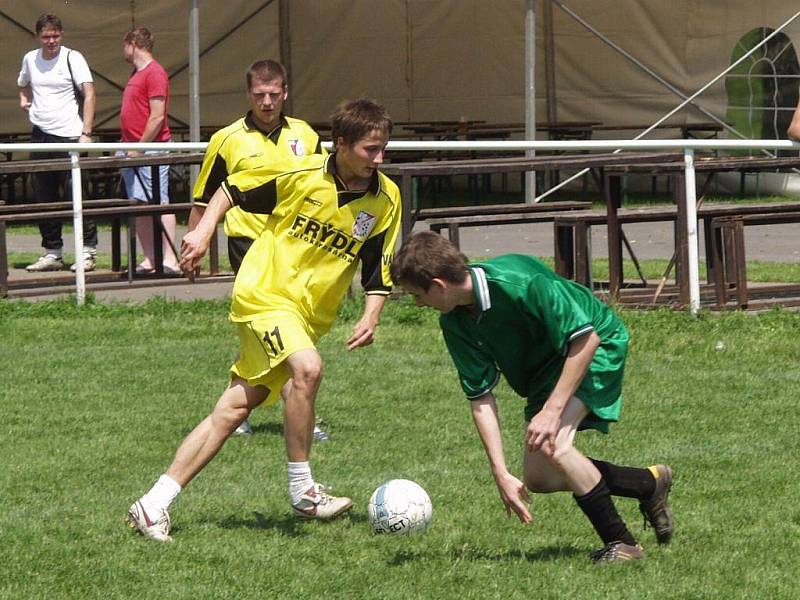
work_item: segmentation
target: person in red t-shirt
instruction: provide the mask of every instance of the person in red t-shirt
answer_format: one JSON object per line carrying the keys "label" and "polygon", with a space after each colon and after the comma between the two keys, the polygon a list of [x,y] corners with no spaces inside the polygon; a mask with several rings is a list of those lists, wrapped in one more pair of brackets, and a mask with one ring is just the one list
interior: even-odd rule
{"label": "person in red t-shirt", "polygon": [[[171,135],[167,122],[169,90],[168,76],[165,70],[152,56],[154,37],[148,29],[140,27],[130,30],[123,39],[123,52],[125,60],[133,65],[134,69],[124,90],[120,116],[122,142],[170,142]],[[122,173],[128,197],[145,202],[151,202],[153,198],[153,187],[151,179],[152,167],[123,168]],[[161,217],[162,230],[163,265],[165,273],[180,274],[180,269],[175,251],[176,231],[176,219],[174,214],[166,214]],[[136,268],[137,273],[151,273],[155,270],[153,224],[152,217],[136,217],[137,236],[145,258]],[[169,203],[168,182],[169,167],[163,164],[159,169],[160,203],[165,204]],[[132,157],[142,155],[140,151],[127,151],[126,155]]]}

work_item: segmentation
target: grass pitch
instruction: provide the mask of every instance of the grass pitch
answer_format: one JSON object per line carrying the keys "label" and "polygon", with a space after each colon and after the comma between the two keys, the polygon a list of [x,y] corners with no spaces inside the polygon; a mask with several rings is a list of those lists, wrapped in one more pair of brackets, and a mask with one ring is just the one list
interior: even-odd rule
{"label": "grass pitch", "polygon": [[[626,464],[670,463],[677,473],[672,498],[677,530],[672,544],[662,549],[642,527],[635,501],[620,499],[617,506],[648,554],[640,564],[603,567],[592,566],[587,557],[600,543],[568,493],[533,497],[534,522],[526,527],[505,515],[433,314],[401,300],[388,303],[375,346],[348,354],[343,346],[361,307],[346,303],[335,328],[320,344],[327,368],[317,407],[332,440],[315,445],[312,460],[315,477],[356,501],[352,514],[330,524],[296,523],[289,514],[280,408],[260,409],[252,415],[255,436],[231,439],[207,469],[185,491],[172,509],[174,544],[164,545],[142,539],[123,524],[126,509],[164,471],[181,439],[210,410],[224,384],[237,346],[224,302],[170,303],[156,300],[137,307],[91,303],[79,310],[68,301],[0,304],[0,406],[3,416],[0,444],[0,554],[2,598],[517,598],[793,598],[800,533],[797,469],[797,408],[800,395],[800,314],[783,311],[754,315],[621,312],[632,334],[622,421],[608,434],[580,433],[576,444],[589,455]],[[433,528],[418,538],[373,537],[366,519],[367,500],[376,486],[393,476],[416,480],[430,493],[434,508]],[[504,383],[498,390],[508,464],[519,473],[523,404]]]}

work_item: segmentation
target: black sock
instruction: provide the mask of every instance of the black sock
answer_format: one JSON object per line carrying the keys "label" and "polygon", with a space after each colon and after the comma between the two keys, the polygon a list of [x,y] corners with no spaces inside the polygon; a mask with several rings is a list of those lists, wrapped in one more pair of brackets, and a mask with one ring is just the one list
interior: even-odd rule
{"label": "black sock", "polygon": [[607,485],[612,495],[641,499],[647,499],[655,492],[656,482],[655,477],[648,468],[642,468],[628,467],[615,465],[611,463],[590,458],[591,462],[596,466]]}
{"label": "black sock", "polygon": [[615,541],[621,541],[630,545],[636,545],[635,539],[629,531],[614,506],[609,489],[604,479],[601,479],[599,483],[588,493],[580,497],[574,496],[578,505],[590,521],[605,545]]}

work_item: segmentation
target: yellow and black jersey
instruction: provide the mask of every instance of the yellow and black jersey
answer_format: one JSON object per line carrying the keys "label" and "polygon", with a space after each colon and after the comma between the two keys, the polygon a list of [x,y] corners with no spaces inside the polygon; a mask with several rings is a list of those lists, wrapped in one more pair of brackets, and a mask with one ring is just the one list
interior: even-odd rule
{"label": "yellow and black jersey", "polygon": [[[198,178],[194,186],[193,198],[196,205],[205,206],[227,176],[234,173],[267,165],[276,161],[281,162],[288,158],[324,153],[318,135],[310,125],[304,121],[286,116],[281,116],[281,122],[268,133],[259,128],[251,113],[215,133],[209,141]],[[243,237],[255,240],[262,230],[266,220],[264,216],[246,212],[234,207],[226,214],[224,229],[228,237]]]}
{"label": "yellow and black jersey", "polygon": [[322,333],[328,329],[360,263],[362,285],[368,294],[389,294],[392,285],[389,270],[401,224],[401,201],[398,187],[382,173],[375,172],[367,190],[348,191],[336,173],[336,153],[325,156],[316,155],[284,162],[282,173],[278,164],[230,175],[222,187],[232,204],[251,212],[267,215],[266,226],[245,257],[234,283],[231,316],[233,321],[250,321],[266,311],[284,308],[297,311]]}

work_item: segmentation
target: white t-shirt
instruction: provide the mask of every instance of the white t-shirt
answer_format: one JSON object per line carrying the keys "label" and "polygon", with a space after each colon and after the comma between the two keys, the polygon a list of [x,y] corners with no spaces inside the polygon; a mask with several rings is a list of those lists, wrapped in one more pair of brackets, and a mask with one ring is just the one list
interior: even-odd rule
{"label": "white t-shirt", "polygon": [[44,60],[41,49],[29,51],[23,58],[17,83],[20,88],[30,84],[32,91],[32,104],[29,111],[29,118],[32,124],[49,134],[64,137],[79,137],[82,131],[83,123],[78,113],[78,107],[67,62],[68,57],[75,83],[80,87],[82,83],[92,83],[93,79],[87,63],[83,56],[78,52],[62,46],[57,57],[50,60]]}

